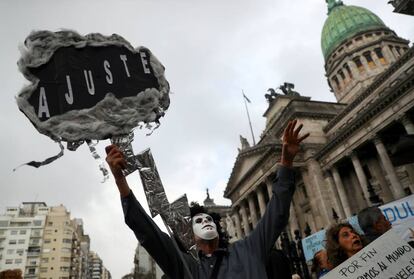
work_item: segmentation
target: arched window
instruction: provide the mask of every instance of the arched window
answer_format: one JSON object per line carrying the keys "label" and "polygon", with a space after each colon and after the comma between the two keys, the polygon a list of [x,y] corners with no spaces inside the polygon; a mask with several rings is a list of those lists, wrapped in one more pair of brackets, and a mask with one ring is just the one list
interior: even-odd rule
{"label": "arched window", "polygon": [[384,56],[383,57],[382,49],[380,48],[375,48],[375,50],[374,50],[381,64],[386,64],[387,62]]}
{"label": "arched window", "polygon": [[357,67],[360,73],[366,72],[365,71],[365,69],[360,59],[360,57],[355,57],[353,60]]}
{"label": "arched window", "polygon": [[370,51],[366,51],[368,52],[364,52],[363,54],[365,58],[367,61],[369,67],[371,68],[375,68],[376,65],[372,58]]}

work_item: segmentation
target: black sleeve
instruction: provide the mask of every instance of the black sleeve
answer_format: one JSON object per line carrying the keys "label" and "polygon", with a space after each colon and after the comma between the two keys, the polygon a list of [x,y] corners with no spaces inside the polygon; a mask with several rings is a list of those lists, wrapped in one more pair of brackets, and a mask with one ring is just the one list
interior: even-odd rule
{"label": "black sleeve", "polygon": [[266,261],[275,242],[278,237],[287,224],[288,223],[290,206],[295,188],[295,182],[294,177],[295,173],[293,169],[282,166],[279,167],[276,179],[272,187],[273,194],[267,206],[265,213],[252,232],[245,240],[249,250],[260,257],[264,261]]}
{"label": "black sleeve", "polygon": [[[154,259],[160,267],[169,278],[184,278],[184,268],[183,263],[173,242],[167,234],[161,231],[151,218],[147,214],[135,197],[131,190],[129,195],[121,199],[125,220],[126,223],[134,233],[140,243]],[[188,255],[183,254],[187,261]]]}

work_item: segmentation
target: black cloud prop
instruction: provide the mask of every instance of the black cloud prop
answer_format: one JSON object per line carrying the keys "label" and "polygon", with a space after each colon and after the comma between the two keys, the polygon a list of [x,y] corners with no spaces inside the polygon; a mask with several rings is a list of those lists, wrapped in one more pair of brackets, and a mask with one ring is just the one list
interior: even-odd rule
{"label": "black cloud prop", "polygon": [[19,69],[32,84],[24,88],[18,95],[16,99],[20,110],[25,114],[40,133],[47,135],[56,141],[65,141],[71,143],[88,140],[101,140],[116,136],[129,134],[134,127],[141,126],[152,127],[159,124],[159,119],[163,116],[169,105],[169,85],[164,75],[164,67],[148,49],[144,47],[133,48],[125,39],[118,35],[105,36],[96,33],[82,36],[75,32],[71,31],[52,32],[48,31],[37,31],[31,33],[25,40],[25,48],[22,52],[22,56],[18,63]]}

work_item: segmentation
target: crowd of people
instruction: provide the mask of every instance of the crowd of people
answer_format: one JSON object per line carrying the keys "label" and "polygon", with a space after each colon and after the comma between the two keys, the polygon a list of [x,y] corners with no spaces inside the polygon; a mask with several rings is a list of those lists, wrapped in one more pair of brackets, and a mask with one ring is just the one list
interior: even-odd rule
{"label": "crowd of people", "polygon": [[[126,224],[130,227],[141,244],[155,260],[165,274],[164,278],[224,279],[229,278],[299,278],[297,274],[291,275],[289,268],[289,262],[285,255],[280,251],[273,249],[274,243],[288,223],[290,205],[295,188],[295,172],[293,168],[293,161],[300,149],[300,143],[310,134],[300,135],[302,125],[296,126],[297,120],[289,122],[284,132],[282,142],[282,152],[277,176],[272,186],[273,194],[264,215],[249,236],[230,245],[223,236],[220,228],[219,217],[205,211],[202,207],[192,208],[191,217],[191,222],[196,250],[195,256],[180,247],[178,237],[176,241],[159,229],[152,219],[147,214],[135,197],[126,180],[123,171],[127,164],[123,153],[116,145],[106,147],[107,159],[119,191]],[[312,269],[317,278],[321,278],[334,268],[344,262],[391,228],[391,224],[384,216],[378,207],[370,207],[361,211],[358,215],[358,222],[365,235],[360,235],[348,222],[332,225],[326,232],[326,249],[317,252],[314,257]],[[15,278],[21,278],[21,272],[8,271],[0,273],[0,279]]]}
{"label": "crowd of people", "polygon": [[392,228],[391,222],[386,219],[381,210],[377,207],[369,207],[360,211],[357,216],[359,225],[364,234],[362,235],[357,232],[352,225],[347,222],[332,225],[326,232],[326,240],[325,249],[318,251],[314,256],[313,260],[312,271],[316,274],[317,278],[321,278],[331,270],[345,261],[357,253],[367,245]]}

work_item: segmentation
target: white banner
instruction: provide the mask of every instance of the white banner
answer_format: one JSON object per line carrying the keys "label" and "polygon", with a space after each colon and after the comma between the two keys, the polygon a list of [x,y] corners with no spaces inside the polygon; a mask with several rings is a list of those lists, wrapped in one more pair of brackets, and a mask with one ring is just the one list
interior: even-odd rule
{"label": "white banner", "polygon": [[[408,242],[410,241],[414,241],[414,195],[411,195],[404,198],[384,205],[379,207],[387,219],[391,222],[393,230],[403,239]],[[311,260],[316,252],[324,248],[325,234],[325,230],[322,230],[303,239],[302,244],[306,261]],[[361,229],[358,223],[357,216],[350,216],[347,220],[354,228],[358,233],[363,234]]]}
{"label": "white banner", "polygon": [[394,230],[390,230],[343,263],[328,273],[323,279],[394,279],[403,279],[414,278],[414,249],[403,240],[401,238]]}
{"label": "white banner", "polygon": [[409,241],[414,241],[412,230],[414,230],[414,195],[409,196],[404,198],[384,205],[380,207],[383,212],[385,216],[391,223],[393,228],[404,240]]}

